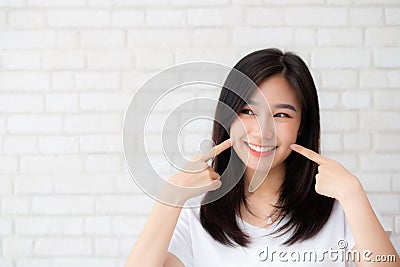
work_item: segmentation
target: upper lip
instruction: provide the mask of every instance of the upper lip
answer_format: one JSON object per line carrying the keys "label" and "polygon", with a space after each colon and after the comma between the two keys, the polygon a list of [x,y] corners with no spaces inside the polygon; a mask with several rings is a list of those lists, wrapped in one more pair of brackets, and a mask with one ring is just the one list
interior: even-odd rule
{"label": "upper lip", "polygon": [[262,147],[276,147],[276,145],[269,145],[263,146],[256,144],[244,141],[246,142],[244,143],[247,143],[255,146]]}

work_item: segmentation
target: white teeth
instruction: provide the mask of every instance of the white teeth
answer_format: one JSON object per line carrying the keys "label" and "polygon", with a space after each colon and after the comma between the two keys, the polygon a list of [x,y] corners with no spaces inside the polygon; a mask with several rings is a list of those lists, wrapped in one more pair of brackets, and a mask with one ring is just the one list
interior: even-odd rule
{"label": "white teeth", "polygon": [[265,152],[270,151],[276,148],[275,146],[267,147],[261,147],[257,146],[247,143],[250,148],[258,152]]}

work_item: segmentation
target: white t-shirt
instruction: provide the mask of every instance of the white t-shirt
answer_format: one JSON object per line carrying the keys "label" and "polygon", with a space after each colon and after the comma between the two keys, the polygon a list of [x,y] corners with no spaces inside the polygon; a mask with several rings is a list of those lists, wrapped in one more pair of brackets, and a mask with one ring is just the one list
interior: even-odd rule
{"label": "white t-shirt", "polygon": [[[338,201],[335,201],[330,217],[324,226],[318,234],[312,238],[289,246],[282,245],[283,241],[287,239],[291,232],[281,237],[271,236],[266,235],[285,222],[285,218],[279,222],[276,222],[267,229],[261,228],[251,225],[237,217],[239,227],[251,236],[253,241],[251,245],[247,247],[236,246],[231,248],[216,241],[205,231],[200,222],[199,217],[200,208],[183,208],[177,223],[168,251],[180,259],[186,267],[199,267],[210,266],[214,267],[223,266],[237,267],[260,266],[350,266],[345,259],[349,250],[352,249],[355,243],[341,206]],[[389,236],[392,230],[385,226],[380,216],[376,212],[378,219]],[[197,204],[192,201],[189,206]],[[359,257],[363,257],[361,253]]]}

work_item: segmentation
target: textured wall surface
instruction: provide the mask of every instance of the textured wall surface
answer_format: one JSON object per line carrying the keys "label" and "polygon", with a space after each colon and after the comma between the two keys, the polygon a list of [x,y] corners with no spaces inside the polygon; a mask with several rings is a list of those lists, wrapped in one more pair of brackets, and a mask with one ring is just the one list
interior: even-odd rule
{"label": "textured wall surface", "polygon": [[[196,60],[217,62],[231,65],[247,53],[259,48],[274,47],[298,52],[311,68],[320,94],[322,125],[322,149],[324,154],[337,159],[360,178],[370,198],[393,231],[392,241],[400,251],[400,0],[205,0],[0,0],[0,266],[8,267],[93,266],[122,266],[153,205],[153,201],[138,189],[127,172],[122,152],[122,129],[124,113],[133,94],[151,75],[177,63]],[[184,142],[188,143],[199,133],[196,129]],[[167,173],[170,167],[162,166]]]}

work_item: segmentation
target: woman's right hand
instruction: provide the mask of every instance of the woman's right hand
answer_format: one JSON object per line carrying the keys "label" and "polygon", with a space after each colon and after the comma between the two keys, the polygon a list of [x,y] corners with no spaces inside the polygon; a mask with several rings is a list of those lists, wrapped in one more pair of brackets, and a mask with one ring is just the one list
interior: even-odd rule
{"label": "woman's right hand", "polygon": [[214,169],[207,164],[208,161],[218,155],[225,150],[231,147],[233,143],[231,139],[229,139],[215,146],[203,154],[195,157],[183,167],[181,171],[171,177],[168,181],[170,190],[168,190],[168,196],[176,200],[174,202],[169,204],[183,204],[186,200],[204,193],[218,189],[222,184],[220,180],[220,175],[214,171]]}

